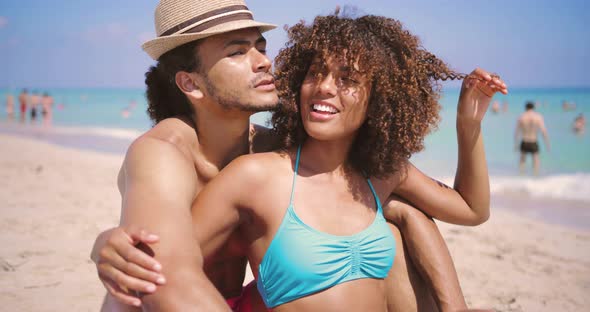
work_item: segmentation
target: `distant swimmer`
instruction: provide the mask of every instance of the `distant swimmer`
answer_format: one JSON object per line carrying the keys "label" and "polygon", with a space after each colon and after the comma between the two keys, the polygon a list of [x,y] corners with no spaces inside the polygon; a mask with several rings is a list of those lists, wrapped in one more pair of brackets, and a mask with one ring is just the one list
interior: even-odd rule
{"label": "distant swimmer", "polygon": [[129,118],[132,112],[135,108],[137,104],[134,100],[131,100],[128,106],[124,107],[121,111],[121,116],[126,119]]}
{"label": "distant swimmer", "polygon": [[563,101],[562,104],[562,110],[565,111],[571,111],[576,110],[576,104],[572,102],[571,103],[568,101]]}
{"label": "distant swimmer", "polygon": [[126,107],[121,110],[121,116],[126,119],[130,117],[131,111]]}
{"label": "distant swimmer", "polygon": [[503,101],[502,106],[502,111],[503,113],[507,113],[509,109],[509,105],[508,101]]}
{"label": "distant swimmer", "polygon": [[524,172],[524,168],[527,154],[532,154],[534,174],[538,174],[540,165],[539,152],[539,148],[537,136],[537,132],[541,131],[544,139],[545,145],[548,151],[550,150],[550,146],[547,131],[544,124],[544,120],[541,114],[534,111],[535,106],[533,102],[527,102],[525,106],[525,112],[520,115],[517,124],[515,132],[515,145],[520,141],[520,161],[519,166],[521,173]]}
{"label": "distant swimmer", "polygon": [[500,105],[499,101],[494,101],[491,106],[491,111],[496,114],[500,112]]}
{"label": "distant swimmer", "polygon": [[585,128],[586,122],[585,115],[584,117],[583,113],[580,113],[574,120],[572,127],[572,129],[576,134],[581,135],[585,132]]}

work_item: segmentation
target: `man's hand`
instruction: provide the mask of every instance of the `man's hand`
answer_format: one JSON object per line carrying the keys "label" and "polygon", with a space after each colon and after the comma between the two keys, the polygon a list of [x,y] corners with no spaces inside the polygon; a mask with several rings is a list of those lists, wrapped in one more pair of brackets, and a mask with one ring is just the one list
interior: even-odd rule
{"label": "man's hand", "polygon": [[123,304],[137,306],[141,306],[141,300],[129,292],[153,293],[156,289],[156,285],[164,285],[165,279],[161,272],[161,265],[153,258],[140,249],[138,245],[156,243],[160,240],[158,236],[139,229],[117,227],[103,232],[97,237],[91,253],[91,259],[96,265],[100,280],[111,295]]}

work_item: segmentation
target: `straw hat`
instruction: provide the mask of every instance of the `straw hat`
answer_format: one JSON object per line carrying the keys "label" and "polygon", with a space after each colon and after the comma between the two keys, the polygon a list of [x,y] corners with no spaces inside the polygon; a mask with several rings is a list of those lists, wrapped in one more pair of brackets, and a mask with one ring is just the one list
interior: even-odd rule
{"label": "straw hat", "polygon": [[142,47],[155,61],[163,54],[186,43],[214,35],[251,27],[258,27],[262,33],[277,27],[273,25],[254,21],[252,12],[248,10],[244,1],[240,0],[161,0],[156,8],[154,21],[156,30],[157,38],[145,42]]}

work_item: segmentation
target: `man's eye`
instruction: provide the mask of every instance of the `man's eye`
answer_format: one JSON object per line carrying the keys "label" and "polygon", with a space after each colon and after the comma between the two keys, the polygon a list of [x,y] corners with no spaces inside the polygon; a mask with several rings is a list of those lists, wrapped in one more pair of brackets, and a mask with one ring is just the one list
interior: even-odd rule
{"label": "man's eye", "polygon": [[243,51],[238,51],[231,53],[227,56],[231,57],[240,55],[244,55],[246,53]]}

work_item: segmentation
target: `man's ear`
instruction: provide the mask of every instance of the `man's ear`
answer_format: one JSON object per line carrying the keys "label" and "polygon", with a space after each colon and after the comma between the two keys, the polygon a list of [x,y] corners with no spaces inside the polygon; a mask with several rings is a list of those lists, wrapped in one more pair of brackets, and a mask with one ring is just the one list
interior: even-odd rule
{"label": "man's ear", "polygon": [[195,99],[202,99],[204,96],[200,84],[197,79],[196,74],[182,71],[178,71],[175,76],[175,82],[178,87],[187,97],[191,97]]}

